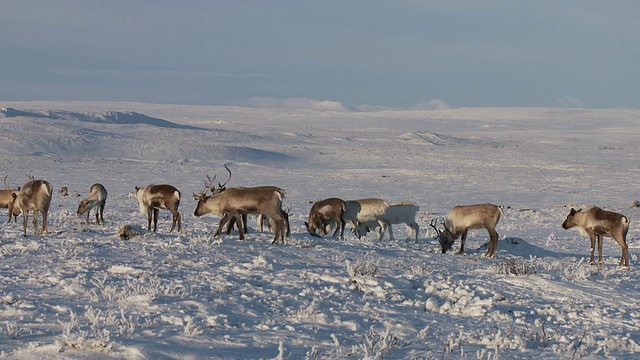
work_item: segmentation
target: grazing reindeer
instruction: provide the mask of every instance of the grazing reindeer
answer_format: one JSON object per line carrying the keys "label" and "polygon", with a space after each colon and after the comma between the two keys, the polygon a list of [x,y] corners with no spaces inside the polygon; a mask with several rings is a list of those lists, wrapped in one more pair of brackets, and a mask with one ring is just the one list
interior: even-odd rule
{"label": "grazing reindeer", "polygon": [[459,253],[463,253],[468,230],[483,228],[487,230],[490,236],[490,240],[489,247],[485,256],[492,257],[497,249],[498,241],[498,233],[494,230],[502,213],[502,207],[491,204],[477,204],[477,205],[455,206],[449,213],[444,221],[444,230],[441,231],[436,228],[435,220],[431,222],[430,226],[436,230],[437,235],[443,254],[451,249],[456,239],[461,236],[461,244]]}
{"label": "grazing reindeer", "polygon": [[89,195],[85,198],[81,200],[77,212],[77,216],[81,216],[85,213],[87,214],[86,219],[86,225],[90,225],[89,224],[90,209],[96,208],[96,224],[104,224],[103,213],[107,197],[107,192],[103,185],[99,183],[95,183],[90,188]]}
{"label": "grazing reindeer", "polygon": [[563,229],[568,229],[576,227],[582,236],[589,236],[591,240],[591,247],[589,264],[594,264],[594,260],[595,242],[597,237],[598,246],[599,265],[603,264],[602,251],[602,239],[604,236],[613,238],[621,247],[622,253],[619,265],[629,267],[628,247],[626,243],[626,237],[629,227],[630,219],[621,214],[603,210],[595,206],[583,212],[582,209],[576,210],[572,208],[566,219],[562,225]]}
{"label": "grazing reindeer", "polygon": [[282,201],[286,194],[283,189],[275,187],[257,187],[253,188],[230,188],[223,191],[215,192],[211,195],[206,194],[209,188],[199,194],[193,194],[194,198],[198,202],[193,215],[198,217],[210,213],[217,215],[224,215],[220,222],[217,230],[214,236],[219,236],[226,223],[233,218],[238,225],[239,235],[239,240],[244,240],[244,230],[242,214],[253,214],[260,213],[266,215],[275,222],[275,234],[272,243],[280,239],[284,242],[284,219],[282,207]]}
{"label": "grazing reindeer", "polygon": [[37,233],[37,224],[38,212],[42,213],[43,221],[42,233],[47,235],[47,218],[52,196],[53,189],[51,184],[44,180],[36,180],[31,176],[29,174],[30,181],[24,184],[20,191],[11,193],[13,200],[11,208],[18,207],[23,215],[23,235],[26,236],[26,231],[28,220],[29,211],[33,211],[34,218],[33,219],[34,233]]}
{"label": "grazing reindeer", "polygon": [[181,232],[181,216],[178,210],[181,197],[181,193],[174,186],[166,184],[157,185],[151,184],[143,188],[139,187],[135,187],[136,193],[136,198],[139,204],[140,213],[147,213],[148,217],[148,230],[151,231],[152,211],[153,213],[153,231],[157,231],[157,225],[159,209],[164,209],[169,210],[172,214],[172,224],[170,232],[173,232],[177,222],[178,228],[177,232]]}
{"label": "grazing reindeer", "polygon": [[358,233],[358,223],[362,223],[377,222],[381,229],[381,232],[378,238],[379,241],[386,228],[386,225],[383,219],[382,219],[389,206],[388,202],[384,200],[375,198],[369,198],[367,199],[351,200],[345,201],[345,210],[343,216],[343,220],[346,222],[350,222],[353,230],[358,238],[361,238],[364,234]]}
{"label": "grazing reindeer", "polygon": [[17,216],[21,213],[19,207],[11,205],[14,203],[12,194],[19,192],[20,188],[16,189],[12,189],[7,181],[8,174],[4,179],[5,190],[0,190],[0,208],[8,208],[8,219],[7,223],[11,223],[12,215],[14,218],[14,220],[17,224]]}
{"label": "grazing reindeer", "polygon": [[[394,240],[392,225],[406,223],[410,230],[407,239],[409,239],[414,236],[417,241],[419,234],[419,226],[416,221],[416,217],[419,207],[415,202],[406,201],[404,202],[399,202],[391,203],[381,218],[388,227],[390,240]],[[383,229],[379,227],[377,221],[370,221],[366,222],[358,222],[357,234],[366,234],[371,228],[375,228],[380,240],[384,237],[384,233]]]}
{"label": "grazing reindeer", "polygon": [[328,228],[331,222],[335,223],[336,227],[332,237],[336,237],[339,230],[342,239],[345,225],[344,217],[344,213],[346,209],[346,204],[344,200],[337,198],[328,198],[320,201],[314,202],[310,210],[308,222],[304,222],[310,235],[318,237],[322,237],[329,231]]}

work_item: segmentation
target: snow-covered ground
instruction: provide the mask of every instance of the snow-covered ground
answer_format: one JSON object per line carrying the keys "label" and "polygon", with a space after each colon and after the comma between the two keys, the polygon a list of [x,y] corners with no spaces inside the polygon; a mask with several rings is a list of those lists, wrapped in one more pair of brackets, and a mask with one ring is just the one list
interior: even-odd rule
{"label": "snow-covered ground", "polygon": [[[49,236],[35,235],[30,225],[25,239],[21,224],[6,224],[6,210],[0,210],[0,358],[24,359],[111,358],[144,359],[322,359],[345,358],[478,359],[637,358],[640,353],[640,284],[638,269],[640,209],[631,204],[640,199],[637,180],[640,176],[640,110],[530,109],[458,109],[431,111],[349,112],[89,102],[2,102],[0,116],[0,176],[9,175],[13,187],[24,184],[27,172],[51,182],[55,189],[49,216]],[[284,208],[289,209],[292,234],[285,245],[271,245],[271,233],[256,233],[254,218],[246,241],[239,241],[236,234],[213,238],[218,217],[195,218],[192,193],[203,191],[206,175],[226,179],[225,164],[234,172],[229,186],[277,185],[287,190]],[[390,201],[411,200],[419,203],[420,240],[403,240],[409,231],[403,224],[393,227],[397,240],[376,242],[374,233],[360,241],[347,231],[344,239],[310,237],[304,228],[311,202],[330,197],[349,199],[380,197]],[[482,202],[504,205],[505,212],[497,227],[500,239],[495,258],[484,258],[489,237],[484,230],[470,231],[465,254],[441,253],[428,225],[432,218],[442,217],[452,206]],[[589,240],[560,226],[572,206],[586,208],[594,204],[629,216],[630,269],[619,269],[620,247],[611,239],[604,240],[604,266],[588,266]],[[170,183],[182,191],[183,233],[169,234],[170,214],[163,210],[158,232],[123,241],[115,234],[124,225],[146,226],[146,219],[129,193],[147,183]],[[93,183],[102,182],[109,192],[103,225],[84,225],[75,213],[79,201]],[[57,192],[66,185],[69,197]]]}

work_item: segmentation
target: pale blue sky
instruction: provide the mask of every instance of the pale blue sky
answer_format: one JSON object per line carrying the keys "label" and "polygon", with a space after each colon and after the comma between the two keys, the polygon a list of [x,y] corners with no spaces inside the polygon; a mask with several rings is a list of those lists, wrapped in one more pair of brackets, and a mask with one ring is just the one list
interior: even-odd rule
{"label": "pale blue sky", "polygon": [[341,103],[350,108],[367,108],[362,105],[401,108],[519,106],[640,107],[640,1],[451,0],[435,1],[359,1],[337,0],[307,1],[245,1],[241,0],[183,1],[154,0],[52,1],[5,0],[0,3],[0,100],[100,100],[215,105],[280,104],[302,104],[325,100]]}

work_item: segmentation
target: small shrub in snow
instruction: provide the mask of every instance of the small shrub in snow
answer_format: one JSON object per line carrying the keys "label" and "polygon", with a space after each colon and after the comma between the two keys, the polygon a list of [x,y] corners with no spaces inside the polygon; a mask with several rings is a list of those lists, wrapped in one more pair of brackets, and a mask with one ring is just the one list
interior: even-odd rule
{"label": "small shrub in snow", "polygon": [[505,275],[514,275],[518,276],[533,275],[537,274],[537,265],[534,256],[528,260],[523,260],[507,259],[503,261],[491,266],[497,273]]}
{"label": "small shrub in snow", "polygon": [[379,260],[374,258],[366,257],[362,260],[358,259],[353,263],[347,261],[346,267],[348,272],[351,277],[364,276],[376,277],[379,267]]}
{"label": "small shrub in snow", "polygon": [[16,340],[20,339],[21,334],[18,326],[17,323],[13,322],[6,322],[6,327],[7,335],[12,339]]}
{"label": "small shrub in snow", "polygon": [[398,339],[391,331],[390,327],[386,327],[385,331],[378,332],[372,326],[366,334],[365,334],[360,343],[360,349],[364,354],[366,358],[381,359],[384,353],[388,352],[392,349],[398,347]]}

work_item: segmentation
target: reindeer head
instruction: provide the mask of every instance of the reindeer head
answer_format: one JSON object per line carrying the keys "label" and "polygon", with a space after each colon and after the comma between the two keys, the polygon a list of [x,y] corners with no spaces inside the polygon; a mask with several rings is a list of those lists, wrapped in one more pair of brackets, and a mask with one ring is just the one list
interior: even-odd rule
{"label": "reindeer head", "polygon": [[566,230],[576,226],[576,223],[574,218],[576,214],[581,212],[583,210],[581,209],[576,210],[573,208],[571,208],[570,212],[565,220],[562,225],[562,228]]}
{"label": "reindeer head", "polygon": [[437,219],[432,219],[432,220],[429,226],[433,228],[436,232],[436,236],[433,238],[438,240],[440,244],[441,248],[443,254],[450,250],[453,246],[455,240],[454,239],[450,231],[446,227],[444,221],[441,221],[441,225],[443,225],[443,229],[442,231],[437,228]]}

